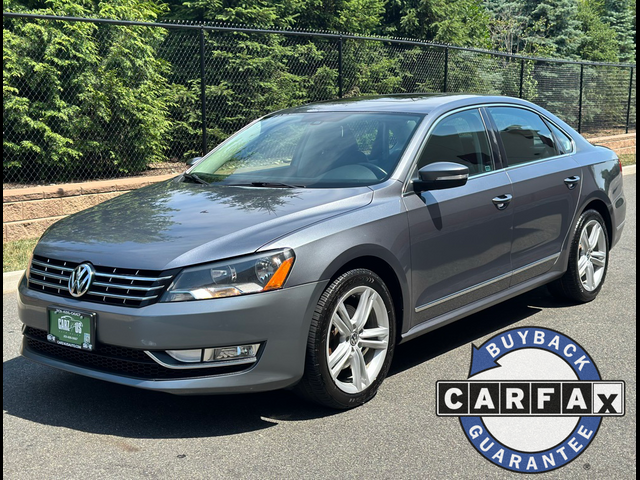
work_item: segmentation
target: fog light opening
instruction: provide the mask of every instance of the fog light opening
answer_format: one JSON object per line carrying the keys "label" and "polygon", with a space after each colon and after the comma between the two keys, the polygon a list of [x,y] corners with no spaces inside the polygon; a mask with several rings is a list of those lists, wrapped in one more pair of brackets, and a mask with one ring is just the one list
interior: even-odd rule
{"label": "fog light opening", "polygon": [[225,363],[246,363],[256,361],[260,343],[254,344],[232,346],[218,347],[202,349],[176,350],[165,350],[166,353],[175,360],[181,363],[195,364],[196,363],[202,365],[206,364]]}
{"label": "fog light opening", "polygon": [[260,344],[250,344],[248,345],[232,346],[204,349],[203,362],[229,361],[230,360],[256,358]]}

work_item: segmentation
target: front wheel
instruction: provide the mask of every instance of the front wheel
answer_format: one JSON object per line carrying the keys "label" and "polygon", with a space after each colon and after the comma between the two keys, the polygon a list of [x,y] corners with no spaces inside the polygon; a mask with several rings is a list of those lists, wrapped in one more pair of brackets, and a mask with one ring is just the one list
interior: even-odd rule
{"label": "front wheel", "polygon": [[365,269],[355,269],[343,274],[329,285],[319,301],[314,313],[308,340],[304,375],[297,390],[310,400],[333,408],[346,409],[363,404],[374,396],[388,371],[394,351],[396,322],[391,295],[381,278],[372,271]]}
{"label": "front wheel", "polygon": [[567,272],[558,280],[550,284],[550,289],[553,294],[581,303],[589,302],[596,298],[604,283],[608,266],[609,240],[605,223],[600,213],[594,210],[588,210],[582,214],[577,224],[570,247],[570,255]]}

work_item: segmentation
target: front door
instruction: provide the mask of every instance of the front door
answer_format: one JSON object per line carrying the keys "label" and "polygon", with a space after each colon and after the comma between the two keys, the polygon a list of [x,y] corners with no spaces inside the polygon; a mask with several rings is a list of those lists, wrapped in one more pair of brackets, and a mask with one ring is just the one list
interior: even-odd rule
{"label": "front door", "polygon": [[444,161],[458,162],[470,168],[470,178],[465,186],[406,195],[404,199],[407,208],[411,237],[413,325],[431,320],[438,316],[508,287],[509,282],[512,223],[512,209],[509,202],[513,194],[509,178],[504,170],[496,170],[484,122],[478,109],[471,109],[449,115],[440,120],[430,134],[418,164],[418,169],[429,163]]}

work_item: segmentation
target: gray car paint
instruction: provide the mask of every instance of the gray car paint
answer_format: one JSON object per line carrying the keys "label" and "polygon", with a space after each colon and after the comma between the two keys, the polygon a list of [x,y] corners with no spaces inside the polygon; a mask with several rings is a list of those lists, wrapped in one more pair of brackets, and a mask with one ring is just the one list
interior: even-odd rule
{"label": "gray car paint", "polygon": [[[506,185],[503,176],[518,177],[514,167],[469,181],[467,186],[438,193],[444,203],[439,207],[455,217],[455,225],[482,238],[481,244],[469,258],[474,261],[467,280],[455,250],[441,253],[447,243],[436,239],[434,255],[443,256],[434,264],[426,252],[414,273],[414,257],[423,240],[438,232],[434,220],[425,213],[438,204],[434,191],[420,196],[410,190],[415,160],[425,142],[425,136],[440,116],[459,108],[489,104],[521,105],[538,111],[566,131],[575,140],[576,152],[566,159],[582,170],[581,188],[575,200],[576,214],[598,201],[610,215],[611,245],[615,245],[621,235],[626,206],[622,189],[622,176],[614,153],[591,145],[559,118],[528,102],[512,98],[465,95],[401,96],[319,103],[288,111],[367,111],[412,112],[426,114],[389,180],[374,186],[352,189],[294,190],[211,187],[172,182],[139,190],[62,221],[45,234],[34,253],[72,261],[90,261],[98,264],[163,270],[277,248],[292,248],[297,256],[285,290],[241,297],[174,304],[159,303],[137,309],[103,305],[58,297],[29,290],[24,278],[18,291],[20,319],[27,325],[46,329],[46,306],[56,304],[98,313],[98,339],[103,342],[135,348],[198,348],[262,340],[266,346],[258,363],[247,372],[185,380],[143,381],[68,365],[22,348],[24,356],[58,368],[124,384],[176,393],[217,393],[280,388],[295,383],[301,377],[307,336],[312,312],[326,284],[346,265],[386,265],[387,282],[396,283],[401,337],[404,341],[559,277],[565,271],[568,259],[567,242],[576,220],[562,221],[552,240],[560,247],[559,256],[544,263],[544,271],[535,270],[537,276],[513,281],[522,271],[513,272],[512,261],[505,262],[504,236],[501,232],[497,251],[490,246],[493,229],[515,214],[509,207],[500,221],[475,222],[478,210],[462,208],[456,201],[456,192],[491,194]],[[454,297],[426,315],[416,311],[422,304],[447,293]],[[435,266],[440,279],[437,291],[429,292],[430,267]],[[547,216],[556,214],[554,202],[542,202],[534,207]],[[488,217],[498,218],[494,206],[481,208]],[[543,171],[559,159],[538,163]],[[410,226],[411,221],[422,236],[412,237]],[[421,213],[432,227],[419,223]],[[528,189],[530,198],[536,187],[535,181]],[[421,288],[414,285],[418,277],[425,285]],[[465,286],[482,286],[467,292]],[[241,192],[242,202],[232,198]]]}

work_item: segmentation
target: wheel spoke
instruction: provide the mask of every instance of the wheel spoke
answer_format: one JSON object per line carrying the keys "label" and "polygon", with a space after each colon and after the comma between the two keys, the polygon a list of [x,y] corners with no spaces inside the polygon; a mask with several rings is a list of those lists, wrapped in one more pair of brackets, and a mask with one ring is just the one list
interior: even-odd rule
{"label": "wheel spoke", "polygon": [[362,339],[387,338],[389,331],[389,329],[385,327],[375,327],[377,328],[364,329],[360,335],[360,338]]}
{"label": "wheel spoke", "polygon": [[358,344],[361,348],[369,348],[375,350],[383,350],[388,347],[388,344],[386,340],[366,340],[368,339],[363,340],[361,339]]}
{"label": "wheel spoke", "polygon": [[594,269],[593,264],[589,261],[588,260],[586,271],[586,286],[592,291],[595,287]]}
{"label": "wheel spoke", "polygon": [[594,266],[599,267],[605,267],[606,263],[606,254],[603,252],[597,251],[593,251],[591,255],[591,261]]}
{"label": "wheel spoke", "polygon": [[353,352],[351,359],[352,380],[354,385],[358,390],[362,390],[369,385],[369,379],[365,362],[364,357],[360,349],[356,348]]}
{"label": "wheel spoke", "polygon": [[345,368],[347,362],[351,356],[351,345],[347,342],[342,342],[338,347],[329,357],[329,367],[332,378],[336,378],[341,371]]}
{"label": "wheel spoke", "polygon": [[364,329],[360,335],[359,347],[364,348],[370,348],[376,350],[382,350],[388,348],[388,337],[389,329],[385,327],[376,327],[378,328]]}
{"label": "wheel spoke", "polygon": [[347,327],[349,333],[353,331],[353,325],[352,323],[353,321],[347,310],[346,306],[343,301],[338,305],[338,309],[336,313],[340,316],[340,318],[344,323]]}
{"label": "wheel spoke", "polygon": [[586,255],[585,255],[581,257],[580,258],[578,262],[578,270],[580,277],[584,276],[590,262]]}
{"label": "wheel spoke", "polygon": [[351,327],[351,323],[348,319],[346,323],[337,311],[332,318],[332,322],[341,334],[347,337],[350,335],[352,331]]}
{"label": "wheel spoke", "polygon": [[361,294],[357,308],[352,319],[354,326],[354,330],[358,331],[363,328],[367,321],[370,315],[374,302],[376,298],[377,294],[374,290],[368,289]]}
{"label": "wheel spoke", "polygon": [[593,227],[590,234],[588,239],[589,243],[588,244],[591,250],[597,249],[599,238],[602,232],[600,225],[596,223]]}
{"label": "wheel spoke", "polygon": [[582,230],[582,231],[580,239],[580,245],[581,249],[585,251],[589,249],[589,238],[587,233],[587,229],[586,228]]}

